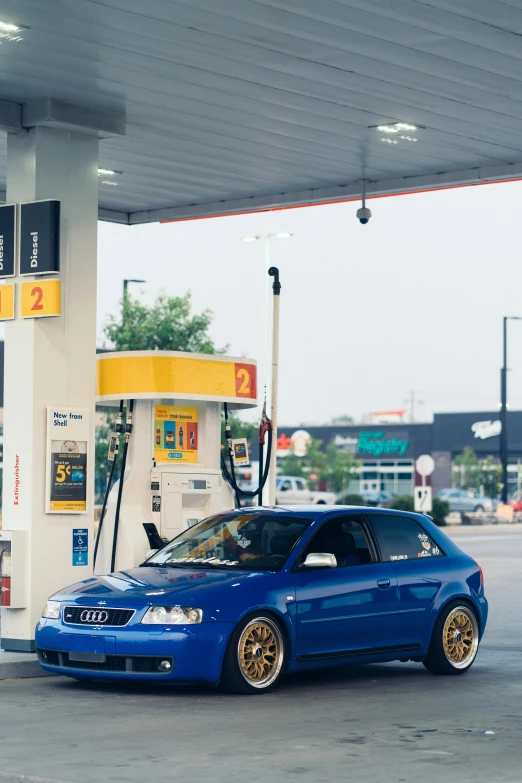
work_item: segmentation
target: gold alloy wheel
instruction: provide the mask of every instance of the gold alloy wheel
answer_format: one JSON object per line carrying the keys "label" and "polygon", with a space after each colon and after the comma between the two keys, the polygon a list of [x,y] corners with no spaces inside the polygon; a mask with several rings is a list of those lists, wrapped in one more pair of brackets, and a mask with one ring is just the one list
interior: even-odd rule
{"label": "gold alloy wheel", "polygon": [[447,660],[456,668],[467,668],[475,658],[478,648],[478,626],[475,616],[471,610],[461,605],[452,610],[446,619],[443,631],[443,642],[444,650]]}
{"label": "gold alloy wheel", "polygon": [[246,681],[255,688],[265,688],[272,684],[278,676],[281,670],[283,662],[283,642],[280,630],[274,622],[267,618],[260,617],[252,620],[244,629],[239,640],[238,649],[238,661],[241,673]]}

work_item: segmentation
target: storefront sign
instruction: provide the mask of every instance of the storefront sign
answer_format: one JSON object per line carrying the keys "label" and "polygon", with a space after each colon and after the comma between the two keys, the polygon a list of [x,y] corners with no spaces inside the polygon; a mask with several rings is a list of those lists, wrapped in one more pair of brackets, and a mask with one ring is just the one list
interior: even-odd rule
{"label": "storefront sign", "polygon": [[20,208],[20,275],[39,275],[59,272],[60,264],[60,202],[55,199],[22,204]]}
{"label": "storefront sign", "polygon": [[88,545],[89,537],[87,529],[73,529],[72,534],[72,566],[84,566],[88,565]]}
{"label": "storefront sign", "polygon": [[84,513],[87,509],[88,446],[90,433],[90,415],[88,410],[71,408],[53,408],[49,406],[47,410],[47,482],[46,513]]}
{"label": "storefront sign", "polygon": [[198,463],[198,409],[194,407],[189,407],[158,405],[154,407],[154,462],[167,462]]}
{"label": "storefront sign", "polygon": [[474,423],[471,428],[475,438],[483,440],[500,435],[502,428],[502,422],[499,420],[488,420]]}
{"label": "storefront sign", "polygon": [[12,277],[15,273],[15,220],[16,210],[15,205],[6,205],[0,207],[0,278]]}
{"label": "storefront sign", "polygon": [[357,453],[366,453],[371,454],[377,458],[384,454],[397,454],[402,457],[406,454],[410,444],[409,440],[403,440],[394,438],[390,439],[385,437],[385,433],[377,431],[368,431],[359,433],[359,438],[357,446]]}

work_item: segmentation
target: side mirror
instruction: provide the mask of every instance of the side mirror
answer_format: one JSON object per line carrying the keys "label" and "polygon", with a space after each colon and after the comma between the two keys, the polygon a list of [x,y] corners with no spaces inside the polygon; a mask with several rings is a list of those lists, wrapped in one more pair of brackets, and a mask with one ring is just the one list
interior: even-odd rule
{"label": "side mirror", "polygon": [[335,556],[330,553],[309,553],[307,556],[303,566],[307,568],[333,568],[337,567],[337,561]]}

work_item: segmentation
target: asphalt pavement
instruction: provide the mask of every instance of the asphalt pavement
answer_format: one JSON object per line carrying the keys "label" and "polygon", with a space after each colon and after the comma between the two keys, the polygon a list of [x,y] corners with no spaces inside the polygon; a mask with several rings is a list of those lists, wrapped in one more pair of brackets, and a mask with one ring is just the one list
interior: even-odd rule
{"label": "asphalt pavement", "polygon": [[204,780],[220,783],[236,780],[313,783],[350,780],[407,783],[446,780],[505,783],[518,783],[522,776],[522,529],[510,527],[454,529],[450,533],[484,568],[491,618],[476,662],[469,674],[459,677],[435,677],[418,664],[384,664],[287,677],[278,691],[261,697],[228,696],[204,688],[168,689],[145,686],[85,685],[60,677],[0,681],[0,783],[97,783],[101,781],[198,783]]}

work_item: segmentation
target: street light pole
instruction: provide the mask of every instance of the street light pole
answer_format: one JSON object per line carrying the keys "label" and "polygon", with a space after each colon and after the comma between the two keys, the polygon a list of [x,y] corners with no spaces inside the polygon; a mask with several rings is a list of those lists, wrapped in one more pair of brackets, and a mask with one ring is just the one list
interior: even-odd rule
{"label": "street light pole", "polygon": [[502,473],[502,501],[505,505],[508,500],[508,427],[507,402],[507,320],[522,320],[522,317],[512,316],[503,316],[503,364],[501,370],[501,402],[500,419],[501,423],[500,444],[500,457]]}
{"label": "street light pole", "polygon": [[131,283],[146,283],[146,280],[138,279],[124,279],[123,282],[123,306],[125,307],[128,295],[128,284]]}
{"label": "street light pole", "polygon": [[501,407],[500,418],[501,422],[500,445],[500,456],[502,471],[502,502],[506,505],[508,498],[508,442],[507,419],[507,317],[503,316],[503,364],[501,370]]}

